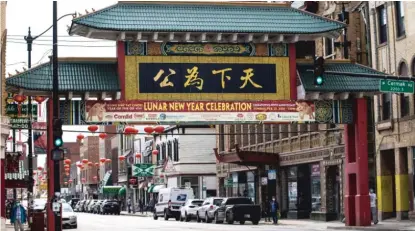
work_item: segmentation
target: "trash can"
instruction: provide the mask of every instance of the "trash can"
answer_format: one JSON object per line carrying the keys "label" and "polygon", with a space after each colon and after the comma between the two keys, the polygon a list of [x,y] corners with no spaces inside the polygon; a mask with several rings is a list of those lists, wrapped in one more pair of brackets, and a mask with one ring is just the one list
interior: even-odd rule
{"label": "trash can", "polygon": [[33,212],[32,216],[33,218],[33,222],[31,226],[31,231],[44,231],[45,229],[45,213],[43,212]]}

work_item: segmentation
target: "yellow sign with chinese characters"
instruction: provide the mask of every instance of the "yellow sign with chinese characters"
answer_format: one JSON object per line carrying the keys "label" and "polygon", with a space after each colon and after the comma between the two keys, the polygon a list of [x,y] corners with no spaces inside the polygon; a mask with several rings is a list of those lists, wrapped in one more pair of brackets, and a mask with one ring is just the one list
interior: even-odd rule
{"label": "yellow sign with chinese characters", "polygon": [[290,100],[290,82],[289,61],[288,57],[213,57],[191,56],[125,56],[125,88],[126,100],[237,100],[241,101],[246,100]]}

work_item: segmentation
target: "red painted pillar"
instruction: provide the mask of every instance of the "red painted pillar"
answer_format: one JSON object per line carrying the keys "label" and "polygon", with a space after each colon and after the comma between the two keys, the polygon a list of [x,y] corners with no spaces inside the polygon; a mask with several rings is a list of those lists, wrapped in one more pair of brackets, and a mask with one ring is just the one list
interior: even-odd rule
{"label": "red painted pillar", "polygon": [[48,178],[47,180],[48,192],[47,217],[47,229],[48,231],[52,231],[55,229],[54,214],[51,208],[51,206],[50,202],[51,202],[54,195],[54,164],[51,155],[52,150],[54,146],[53,145],[53,101],[50,97],[47,102],[47,154],[47,158],[46,158]]}
{"label": "red painted pillar", "polygon": [[367,129],[367,102],[365,98],[360,98],[355,100],[354,105],[354,124],[346,125],[344,130],[345,136],[345,176],[346,174],[344,206],[347,226],[371,226],[370,201],[368,186],[368,162]]}
{"label": "red painted pillar", "polygon": [[126,83],[125,74],[125,43],[122,41],[118,41],[117,44],[117,56],[118,72],[119,82],[121,89],[121,99],[125,99],[126,92],[125,91],[125,81]]}

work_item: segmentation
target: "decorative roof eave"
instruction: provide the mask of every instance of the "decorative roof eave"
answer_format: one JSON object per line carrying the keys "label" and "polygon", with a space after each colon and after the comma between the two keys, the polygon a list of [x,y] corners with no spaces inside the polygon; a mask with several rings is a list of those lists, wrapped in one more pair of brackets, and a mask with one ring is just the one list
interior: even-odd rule
{"label": "decorative roof eave", "polygon": [[182,31],[178,32],[158,31],[126,31],[104,30],[87,26],[81,24],[73,23],[69,31],[71,36],[76,35],[93,39],[100,39],[118,41],[129,41],[152,42],[205,42],[234,43],[243,42],[266,43],[294,43],[298,41],[308,41],[323,37],[332,38],[336,38],[341,35],[341,30],[330,31],[314,34],[298,34],[262,33],[243,33],[219,32],[206,32]]}

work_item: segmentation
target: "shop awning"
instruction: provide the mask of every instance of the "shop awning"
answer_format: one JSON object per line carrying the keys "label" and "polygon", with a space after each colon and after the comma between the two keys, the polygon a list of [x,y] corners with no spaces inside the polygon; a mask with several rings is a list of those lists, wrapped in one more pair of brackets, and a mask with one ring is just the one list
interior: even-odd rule
{"label": "shop awning", "polygon": [[127,188],[124,187],[120,188],[118,193],[120,196],[124,196],[126,193],[126,189]]}
{"label": "shop awning", "polygon": [[147,193],[148,192],[149,193],[153,193],[153,190],[156,185],[152,184],[148,189]]}
{"label": "shop awning", "polygon": [[154,193],[158,193],[160,189],[165,188],[165,185],[157,185],[153,188],[152,192]]}
{"label": "shop awning", "polygon": [[225,154],[219,154],[217,148],[214,148],[215,155],[218,161],[220,162],[227,163],[231,163],[244,165],[255,166],[266,164],[271,165],[278,165],[279,163],[279,155],[276,153],[261,152],[253,151],[244,151],[239,149],[238,145],[235,145],[235,151],[229,152]]}
{"label": "shop awning", "polygon": [[118,194],[120,190],[123,187],[121,186],[103,186],[102,188],[102,192],[105,194]]}

